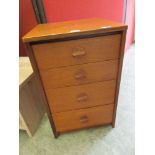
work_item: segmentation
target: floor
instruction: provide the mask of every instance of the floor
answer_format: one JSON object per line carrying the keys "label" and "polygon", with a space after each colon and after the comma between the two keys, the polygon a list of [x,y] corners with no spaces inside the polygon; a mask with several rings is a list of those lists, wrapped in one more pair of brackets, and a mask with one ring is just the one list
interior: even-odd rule
{"label": "floor", "polygon": [[135,124],[134,116],[135,112],[134,105],[134,101],[135,97],[134,93],[134,59],[135,45],[132,45],[128,51],[125,54],[123,69],[121,84],[119,96],[116,123],[116,127],[114,129],[110,126],[95,128],[73,132],[61,135],[58,139],[54,139],[54,138],[47,116],[44,117],[37,131],[33,137],[29,138],[27,134],[23,131],[20,131],[19,137],[20,151],[20,155],[135,155],[134,133],[135,134],[134,128]]}

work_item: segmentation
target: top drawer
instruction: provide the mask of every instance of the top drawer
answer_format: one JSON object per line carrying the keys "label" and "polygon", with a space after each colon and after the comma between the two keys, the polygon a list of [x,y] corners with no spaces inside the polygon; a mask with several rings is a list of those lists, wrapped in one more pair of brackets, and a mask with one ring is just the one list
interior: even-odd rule
{"label": "top drawer", "polygon": [[73,65],[86,63],[99,61],[106,60],[115,59],[119,57],[119,52],[121,35],[120,34],[116,34],[114,35],[110,35],[92,38],[87,38],[83,39],[66,41],[60,42],[47,43],[37,44],[32,46],[34,53],[39,69],[43,70],[46,69],[58,67],[63,66]]}

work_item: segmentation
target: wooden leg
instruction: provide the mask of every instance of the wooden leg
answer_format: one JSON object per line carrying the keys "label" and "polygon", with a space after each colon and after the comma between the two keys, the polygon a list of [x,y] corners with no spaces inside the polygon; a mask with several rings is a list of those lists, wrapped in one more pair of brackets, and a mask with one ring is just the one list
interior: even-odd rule
{"label": "wooden leg", "polygon": [[112,123],[112,128],[115,128],[115,118]]}
{"label": "wooden leg", "polygon": [[115,124],[112,123],[112,128],[115,128]]}
{"label": "wooden leg", "polygon": [[54,137],[57,139],[58,138],[60,134],[58,133],[54,133]]}

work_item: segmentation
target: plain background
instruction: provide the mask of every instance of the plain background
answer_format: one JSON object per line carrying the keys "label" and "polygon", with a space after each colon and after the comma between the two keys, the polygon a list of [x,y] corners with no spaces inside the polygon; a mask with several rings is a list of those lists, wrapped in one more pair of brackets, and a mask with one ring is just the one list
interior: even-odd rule
{"label": "plain background", "polygon": [[[150,155],[155,154],[154,144],[155,132],[155,36],[155,7],[154,9],[155,3],[153,0],[136,0],[136,34],[135,38],[136,42],[136,101],[136,155]],[[5,155],[18,155],[19,149],[19,128],[18,123],[19,111],[18,102],[19,104],[18,85],[19,73],[18,69],[19,49],[19,43],[18,39],[19,33],[19,7],[18,0],[12,1],[0,1],[0,7],[1,5],[0,14],[0,92],[0,124],[1,122],[0,131],[0,137],[1,145],[0,154]]]}

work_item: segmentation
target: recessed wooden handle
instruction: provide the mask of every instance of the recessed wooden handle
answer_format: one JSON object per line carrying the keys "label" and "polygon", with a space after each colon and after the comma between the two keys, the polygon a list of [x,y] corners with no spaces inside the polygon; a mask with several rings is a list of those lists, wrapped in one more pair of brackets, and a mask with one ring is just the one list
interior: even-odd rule
{"label": "recessed wooden handle", "polygon": [[82,93],[77,96],[77,100],[80,102],[88,100],[88,95],[86,93]]}
{"label": "recessed wooden handle", "polygon": [[82,116],[80,118],[80,122],[83,123],[87,123],[89,120],[87,115]]}
{"label": "recessed wooden handle", "polygon": [[78,70],[75,74],[75,79],[77,80],[81,80],[86,78],[86,72],[85,71],[81,69],[82,70]]}
{"label": "recessed wooden handle", "polygon": [[83,50],[76,50],[78,51],[74,51],[72,54],[73,57],[80,57],[85,55],[87,53]]}

